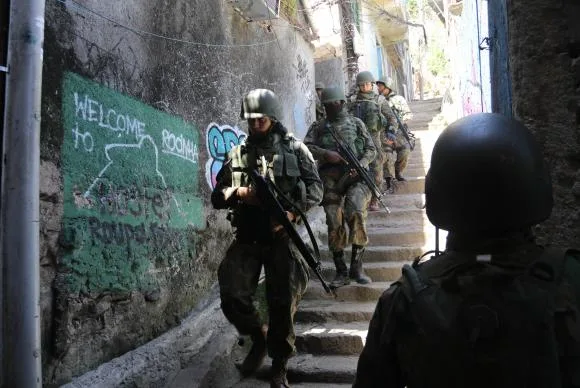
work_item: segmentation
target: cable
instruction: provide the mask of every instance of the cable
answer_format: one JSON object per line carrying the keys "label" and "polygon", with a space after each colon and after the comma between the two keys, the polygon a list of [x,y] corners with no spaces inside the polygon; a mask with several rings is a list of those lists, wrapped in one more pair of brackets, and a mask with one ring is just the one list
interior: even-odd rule
{"label": "cable", "polygon": [[251,47],[267,45],[268,44],[276,43],[277,39],[267,41],[248,44],[216,44],[196,42],[175,38],[169,37],[138,29],[125,25],[113,19],[101,14],[94,10],[78,3],[73,0],[53,0],[55,1],[71,7],[85,11],[110,22],[137,35],[142,37],[143,35],[175,42],[193,45],[210,47],[221,48]]}

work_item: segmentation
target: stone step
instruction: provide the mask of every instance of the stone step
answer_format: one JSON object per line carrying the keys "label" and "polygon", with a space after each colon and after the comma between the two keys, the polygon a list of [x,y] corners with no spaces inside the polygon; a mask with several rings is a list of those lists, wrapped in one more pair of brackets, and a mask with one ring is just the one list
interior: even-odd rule
{"label": "stone step", "polygon": [[[408,261],[412,260],[423,253],[422,247],[418,246],[406,246],[398,245],[382,246],[376,245],[378,246],[367,246],[363,257],[364,263],[379,262],[395,262]],[[321,246],[320,249],[321,258],[332,263],[332,255],[327,246]],[[350,251],[350,247],[345,249],[345,258],[350,259],[351,252]]]}
{"label": "stone step", "polygon": [[312,323],[300,323],[295,325],[296,341],[295,345],[299,353],[307,353],[315,355],[358,355],[362,351],[366,338],[368,330],[368,322],[356,322],[350,323],[332,322],[322,324]]}
{"label": "stone step", "polygon": [[312,322],[321,323],[335,321],[348,323],[349,322],[361,322],[359,321],[369,322],[375,309],[376,304],[376,300],[372,302],[344,302],[334,299],[325,299],[323,300],[302,300],[299,305],[298,310],[295,315],[295,321],[305,323]]}
{"label": "stone step", "polygon": [[[365,273],[375,282],[389,282],[396,281],[401,275],[401,270],[404,264],[412,264],[412,261],[402,261],[380,262],[372,262],[364,261],[364,265],[363,265]],[[323,277],[328,281],[331,281],[335,275],[335,266],[333,261],[322,261],[321,264]],[[345,255],[345,261],[348,267],[350,263],[350,255]],[[318,280],[315,275],[311,272],[311,279],[318,283]]]}
{"label": "stone step", "polygon": [[[421,227],[402,226],[400,227],[367,227],[367,234],[369,242],[369,246],[401,245],[406,246],[422,246],[426,241],[427,237]],[[327,241],[327,235],[326,231],[318,235],[322,241]]]}
{"label": "stone step", "polygon": [[[336,300],[348,302],[357,301],[372,301],[376,302],[385,290],[390,286],[392,282],[375,282],[368,284],[359,284],[352,280],[350,284],[337,288],[335,291],[336,295]],[[334,295],[327,294],[318,279],[308,282],[308,288],[302,299],[305,300],[331,300],[335,299]],[[332,280],[329,276],[328,280]]]}
{"label": "stone step", "polygon": [[425,176],[427,172],[428,168],[425,166],[420,166],[422,167],[417,167],[407,168],[404,170],[402,174],[404,177],[409,176],[414,177],[418,177]]}
{"label": "stone step", "polygon": [[[342,356],[338,355],[332,356],[325,355],[317,356],[309,354],[300,354],[288,360],[288,369],[287,376],[290,383],[295,387],[295,383],[321,383],[330,384],[335,387],[338,384],[351,384],[354,382],[359,355]],[[269,379],[270,373],[271,361],[266,361],[256,374],[257,379]]]}

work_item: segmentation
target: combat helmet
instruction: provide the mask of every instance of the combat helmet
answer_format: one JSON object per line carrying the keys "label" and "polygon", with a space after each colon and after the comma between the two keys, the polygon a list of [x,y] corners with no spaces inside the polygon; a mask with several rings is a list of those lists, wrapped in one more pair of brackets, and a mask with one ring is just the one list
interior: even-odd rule
{"label": "combat helmet", "polygon": [[390,77],[383,76],[379,78],[379,80],[375,83],[381,83],[387,88],[391,90],[394,90],[394,86],[393,81]]}
{"label": "combat helmet", "polygon": [[540,148],[529,129],[520,122],[502,115],[489,113],[477,113],[463,118],[449,125],[442,133],[436,142],[432,152],[431,165],[425,180],[426,210],[430,222],[441,229],[468,235],[494,236],[528,227],[543,221],[549,217],[553,206],[552,185],[548,169],[544,162]]}
{"label": "combat helmet", "polygon": [[316,82],[315,85],[315,90],[322,89],[324,89],[325,86],[324,85],[322,82]]}
{"label": "combat helmet", "polygon": [[375,82],[375,79],[373,75],[370,71],[363,71],[359,73],[358,72],[356,79],[356,84],[359,85],[363,84],[368,82],[373,83]]}
{"label": "combat helmet", "polygon": [[240,117],[243,119],[260,118],[266,116],[277,121],[280,120],[282,111],[278,97],[270,90],[266,89],[253,89],[243,97]]}
{"label": "combat helmet", "polygon": [[339,87],[331,87],[323,89],[320,100],[322,104],[324,104],[336,101],[346,101],[346,99],[345,94],[343,89]]}

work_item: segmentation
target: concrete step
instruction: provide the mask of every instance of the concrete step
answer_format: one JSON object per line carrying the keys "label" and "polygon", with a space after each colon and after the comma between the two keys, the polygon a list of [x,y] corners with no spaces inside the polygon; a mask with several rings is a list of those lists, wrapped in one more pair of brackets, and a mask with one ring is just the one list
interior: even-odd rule
{"label": "concrete step", "polygon": [[[401,270],[404,264],[411,264],[413,261],[402,261],[380,262],[370,262],[364,261],[363,267],[366,274],[375,282],[389,282],[396,281],[401,275]],[[335,267],[334,262],[328,260],[321,262],[323,276],[327,281],[331,281],[335,275]],[[349,266],[350,260],[350,255],[345,255],[345,261]],[[318,280],[314,274],[311,274],[311,279],[318,283]]]}
{"label": "concrete step", "polygon": [[[408,193],[406,194],[385,194],[382,198],[387,205],[387,206],[391,208],[392,213],[399,211],[403,211],[421,209],[425,203],[424,194],[422,193]],[[380,215],[381,212],[384,213],[384,210],[380,210],[379,212],[369,212],[368,215],[370,219],[376,215]]]}
{"label": "concrete step", "polygon": [[368,212],[368,216],[366,224],[368,228],[391,227],[413,226],[422,227],[425,225],[431,225],[423,209],[399,209],[391,208],[391,212],[389,215],[384,211],[379,210],[379,211]]}
{"label": "concrete step", "polygon": [[[398,245],[411,246],[422,246],[426,241],[427,237],[420,225],[416,227],[408,226],[401,226],[399,227],[367,227],[367,234],[369,242],[369,246],[386,246]],[[322,241],[327,241],[327,235],[326,231],[318,235]]]}
{"label": "concrete step", "polygon": [[324,324],[310,323],[300,323],[295,325],[296,341],[296,347],[299,353],[307,353],[315,355],[358,355],[362,351],[367,335],[369,322],[355,322],[351,323],[335,322],[329,322]]}
{"label": "concrete step", "polygon": [[424,176],[418,177],[406,176],[406,181],[398,182],[395,187],[395,194],[410,194],[414,193],[419,194],[424,193],[425,178]]}
{"label": "concrete step", "polygon": [[[335,290],[336,296],[336,300],[348,302],[355,301],[377,301],[384,291],[390,286],[392,282],[375,282],[363,285],[351,280],[350,285],[346,285],[338,288]],[[303,300],[319,300],[334,299],[335,297],[329,294],[327,294],[318,279],[309,281],[307,292],[303,295]],[[327,280],[331,280],[330,276]]]}
{"label": "concrete step", "polygon": [[[325,355],[317,356],[309,354],[300,354],[289,359],[287,378],[294,388],[296,383],[321,383],[330,384],[334,387],[338,384],[352,384],[354,381],[359,355],[341,356],[340,355],[332,356]],[[271,361],[266,361],[256,374],[258,379],[268,379],[270,375]]]}
{"label": "concrete step", "polygon": [[[346,383],[342,384],[338,383],[294,383],[290,381],[292,384],[292,388],[351,388],[353,383]],[[266,378],[261,380],[254,378],[248,378],[241,381],[235,385],[230,388],[269,388],[270,386],[269,382]]]}
{"label": "concrete step", "polygon": [[375,309],[376,301],[370,302],[344,302],[334,299],[326,299],[322,300],[302,300],[299,305],[298,310],[295,315],[295,321],[306,323],[310,322],[321,323],[335,321],[347,323],[350,322],[369,322]]}
{"label": "concrete step", "polygon": [[[393,262],[410,261],[423,253],[421,246],[407,246],[397,245],[383,246],[377,245],[375,246],[367,246],[363,257],[364,263],[381,262]],[[329,262],[332,262],[332,255],[327,246],[321,246],[320,249],[321,258]],[[345,249],[345,258],[350,259],[350,247]]]}
{"label": "concrete step", "polygon": [[418,167],[407,168],[403,171],[402,175],[406,177],[407,176],[418,177],[425,176],[427,172],[428,168],[429,167],[423,166]]}

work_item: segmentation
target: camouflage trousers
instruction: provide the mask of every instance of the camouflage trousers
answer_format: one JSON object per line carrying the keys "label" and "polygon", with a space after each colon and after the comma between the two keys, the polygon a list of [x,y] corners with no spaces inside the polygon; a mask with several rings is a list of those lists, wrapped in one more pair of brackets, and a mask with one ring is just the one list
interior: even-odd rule
{"label": "camouflage trousers", "polygon": [[[371,194],[368,188],[364,183],[360,182],[352,183],[344,192],[338,185],[339,179],[331,176],[320,175],[324,185],[324,195],[322,204],[326,215],[326,222],[328,229],[328,245],[331,251],[335,252],[343,250],[349,243],[364,246],[368,244],[368,239],[366,226],[367,212],[367,208],[371,198]],[[346,229],[348,224],[348,238]]]}
{"label": "camouflage trousers", "polygon": [[403,136],[398,134],[394,145],[385,145],[383,142],[383,149],[385,156],[383,165],[385,178],[394,178],[397,174],[401,175],[406,168],[411,151],[408,142]]}
{"label": "camouflage trousers", "polygon": [[309,274],[306,264],[294,245],[286,237],[277,239],[270,243],[243,243],[237,240],[232,243],[218,269],[218,280],[220,289],[221,305],[222,310],[227,319],[234,325],[240,334],[247,335],[260,329],[263,323],[254,304],[254,300],[262,267],[264,265],[265,273],[266,299],[269,317],[267,339],[268,354],[273,358],[288,358],[295,353],[295,336],[293,318],[300,300],[306,289],[309,278]]}
{"label": "camouflage trousers", "polygon": [[381,145],[382,137],[381,130],[370,134],[376,147],[377,155],[376,157],[369,165],[370,174],[374,181],[378,188],[382,187],[384,178],[383,177],[383,167],[385,159],[385,153]]}

